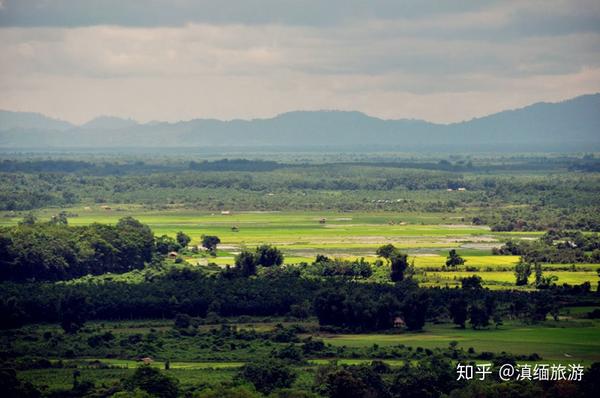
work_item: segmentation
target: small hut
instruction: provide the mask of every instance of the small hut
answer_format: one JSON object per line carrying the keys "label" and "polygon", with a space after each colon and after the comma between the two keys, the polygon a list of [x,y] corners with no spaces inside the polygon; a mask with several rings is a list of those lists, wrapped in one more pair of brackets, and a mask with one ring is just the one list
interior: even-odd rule
{"label": "small hut", "polygon": [[394,328],[402,328],[406,326],[406,325],[405,321],[400,317],[398,316],[394,318],[393,323]]}
{"label": "small hut", "polygon": [[141,358],[140,361],[141,362],[145,365],[149,365],[153,363],[154,362],[152,358],[150,357],[143,357],[145,358]]}

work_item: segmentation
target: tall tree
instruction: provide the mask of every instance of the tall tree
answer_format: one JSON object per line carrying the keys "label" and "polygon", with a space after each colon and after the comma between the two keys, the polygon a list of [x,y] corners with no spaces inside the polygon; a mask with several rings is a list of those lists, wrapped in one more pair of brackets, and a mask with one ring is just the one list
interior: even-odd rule
{"label": "tall tree", "polygon": [[179,231],[178,233],[177,231],[176,239],[180,246],[183,248],[187,247],[191,240],[190,236],[181,231]]}
{"label": "tall tree", "polygon": [[244,276],[250,276],[256,274],[256,261],[254,253],[247,250],[242,250],[235,258],[235,269],[239,272]]}
{"label": "tall tree", "polygon": [[221,243],[220,238],[216,236],[206,235],[202,235],[201,240],[202,238],[202,246],[208,250],[212,255],[216,255],[217,245]]}
{"label": "tall tree", "polygon": [[140,269],[144,267],[145,263],[150,262],[155,248],[154,235],[150,228],[132,217],[128,216],[120,219],[116,226],[116,231],[119,238],[120,247],[119,248],[119,255],[121,262],[129,264],[129,269]]}
{"label": "tall tree", "polygon": [[522,286],[527,285],[528,279],[532,272],[530,264],[521,260],[515,265],[516,286]]}
{"label": "tall tree", "polygon": [[376,251],[377,256],[385,259],[388,265],[390,261],[393,254],[397,252],[397,250],[393,244],[388,244],[380,246]]}
{"label": "tall tree", "polygon": [[61,326],[66,333],[71,334],[77,333],[84,325],[88,315],[89,310],[90,310],[87,299],[83,294],[74,292],[72,293],[67,293],[59,302],[58,314],[60,314],[60,320]]}
{"label": "tall tree", "polygon": [[447,258],[446,265],[446,266],[455,268],[456,266],[461,265],[465,263],[465,260],[457,253],[455,249],[451,249]]}
{"label": "tall tree", "polygon": [[171,237],[166,235],[162,235],[156,239],[156,250],[160,253],[164,255],[168,254],[170,252],[174,251],[178,251],[182,248],[178,241]]}
{"label": "tall tree", "polygon": [[266,266],[264,267],[278,266],[282,264],[284,260],[283,253],[278,249],[270,245],[262,245],[256,248],[256,261],[257,265]]}
{"label": "tall tree", "polygon": [[534,262],[535,282],[535,286],[539,288],[543,283],[543,272],[542,267],[540,263],[536,262],[535,264]]}
{"label": "tall tree", "polygon": [[404,278],[404,274],[408,266],[407,255],[396,251],[390,257],[391,264],[391,268],[390,277],[393,282],[401,282]]}
{"label": "tall tree", "polygon": [[458,298],[451,301],[449,307],[449,311],[453,321],[453,323],[457,324],[460,328],[465,328],[465,323],[468,317],[468,311],[467,304],[465,300],[461,298]]}
{"label": "tall tree", "polygon": [[412,293],[407,296],[402,303],[401,310],[405,322],[408,329],[414,331],[422,329],[425,324],[426,316],[430,301],[430,299],[424,291],[420,293]]}
{"label": "tall tree", "polygon": [[469,316],[471,325],[473,329],[478,329],[483,327],[487,327],[489,325],[489,321],[490,315],[487,310],[485,304],[478,302],[474,302],[469,309]]}

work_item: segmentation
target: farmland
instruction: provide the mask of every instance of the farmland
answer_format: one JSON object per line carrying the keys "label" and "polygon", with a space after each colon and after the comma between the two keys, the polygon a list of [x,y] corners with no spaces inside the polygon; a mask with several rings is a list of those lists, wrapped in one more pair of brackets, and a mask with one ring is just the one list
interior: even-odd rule
{"label": "farmland", "polygon": [[[500,327],[482,331],[461,330],[451,326],[428,324],[422,332],[386,334],[324,334],[315,329],[315,322],[283,322],[263,323],[258,319],[248,319],[243,323],[233,323],[229,326],[241,330],[261,331],[267,334],[275,329],[277,323],[289,326],[302,325],[305,331],[300,338],[320,339],[337,353],[334,357],[326,352],[313,354],[296,366],[302,375],[310,379],[318,366],[336,360],[338,364],[357,365],[369,363],[379,355],[374,347],[393,350],[399,347],[409,347],[415,353],[424,350],[430,350],[444,352],[452,342],[457,342],[457,350],[472,350],[477,354],[496,351],[499,346],[507,353],[518,353],[537,354],[539,363],[576,363],[589,364],[600,359],[600,347],[595,337],[599,333],[600,323],[596,321],[587,321],[581,317],[596,307],[576,307],[564,311],[558,322],[550,321],[541,325],[528,325],[517,322],[508,322]],[[182,336],[175,332],[172,321],[150,321],[120,322],[91,322],[85,331],[77,337],[71,337],[59,344],[65,347],[82,344],[91,336],[110,331],[114,334],[117,341],[125,340],[131,336],[153,334],[163,347],[157,351],[151,366],[161,369],[165,367],[165,361],[169,361],[169,374],[179,380],[183,386],[188,388],[200,381],[210,386],[233,379],[236,371],[269,341],[255,340],[251,343],[252,351],[238,353],[234,359],[203,361],[195,358],[207,358],[208,351],[196,347],[204,341],[201,334],[194,336]],[[72,370],[74,365],[81,369],[81,377],[86,380],[109,383],[131,375],[140,362],[135,359],[111,359],[116,348],[111,345],[95,349],[99,353],[108,353],[109,357],[98,357],[93,355],[94,349],[84,348],[86,354],[76,359],[62,359],[60,366],[23,371],[22,377],[38,386],[50,389],[69,388],[72,382]],[[24,328],[23,333],[31,341],[42,340],[43,333],[59,333],[57,328],[45,326]],[[415,362],[413,354],[398,354],[397,358],[389,358],[384,361],[393,367],[398,367],[407,362]],[[49,358],[53,358],[52,349],[37,342],[37,353],[48,351]],[[271,350],[286,347],[286,343],[270,342]],[[200,328],[206,332],[215,330],[217,326],[205,325]],[[307,381],[301,378],[297,382],[298,387]],[[121,355],[128,356],[135,351],[128,354],[126,349]],[[21,345],[16,350],[27,349]],[[239,340],[230,340],[239,344]]]}
{"label": "farmland", "polygon": [[[15,383],[50,397],[86,388],[103,396],[130,391],[128,386],[144,371],[176,382],[179,393],[190,396],[227,396],[225,392],[238,391],[247,396],[267,396],[245,372],[284,372],[286,387],[295,392],[324,396],[322,374],[341,375],[348,371],[360,379],[363,371],[392,388],[409,388],[410,380],[432,372],[435,380],[451,379],[458,362],[580,364],[589,368],[600,361],[598,276],[599,258],[597,174],[566,171],[550,160],[551,174],[519,169],[507,172],[466,171],[404,169],[359,163],[348,166],[315,163],[282,166],[275,171],[194,171],[181,164],[140,163],[119,178],[105,174],[106,165],[84,172],[34,173],[27,171],[0,174],[0,180],[12,182],[0,189],[6,200],[0,214],[3,281],[0,285],[0,312],[6,324],[0,332],[4,368],[15,369]],[[465,388],[452,380],[445,390]],[[501,161],[481,158],[486,167]],[[205,238],[218,242],[211,249]]]}
{"label": "farmland", "polygon": [[600,398],[600,1],[594,1],[267,1],[153,1],[0,0],[0,398]]}
{"label": "farmland", "polygon": [[[463,223],[470,217],[453,213],[387,212],[291,212],[287,211],[265,212],[234,212],[224,215],[219,212],[203,212],[179,208],[163,210],[150,210],[140,206],[103,205],[111,210],[98,206],[83,206],[64,209],[71,216],[69,220],[70,225],[88,225],[92,223],[115,224],[121,217],[132,216],[150,226],[155,234],[175,237],[180,230],[190,236],[192,245],[200,245],[201,235],[216,235],[222,240],[216,256],[190,254],[185,256],[186,262],[202,266],[212,263],[222,266],[233,265],[235,256],[242,247],[251,247],[270,243],[281,249],[285,255],[285,264],[311,263],[317,254],[349,260],[363,258],[373,263],[377,258],[375,251],[378,246],[390,243],[407,252],[418,274],[417,279],[429,286],[459,285],[462,277],[475,274],[480,275],[485,283],[492,288],[514,288],[514,267],[520,256],[510,255],[492,255],[491,248],[500,246],[509,239],[533,240],[541,236],[542,232],[492,232],[488,226],[475,226]],[[557,277],[559,283],[580,284],[588,281],[595,289],[598,278],[596,270],[599,266],[595,264],[559,264],[545,263],[543,267]],[[465,260],[465,265],[456,270],[445,269],[446,256],[450,249],[457,249]],[[11,217],[6,211],[2,220],[2,225],[15,225],[20,217]],[[50,218],[56,209],[43,209],[37,213],[40,218]]]}

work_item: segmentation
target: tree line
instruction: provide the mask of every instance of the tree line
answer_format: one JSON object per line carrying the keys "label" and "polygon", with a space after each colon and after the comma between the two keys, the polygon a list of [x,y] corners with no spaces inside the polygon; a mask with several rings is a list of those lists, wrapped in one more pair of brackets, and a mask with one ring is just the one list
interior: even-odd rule
{"label": "tree line", "polygon": [[25,323],[58,322],[77,325],[88,319],[104,319],[109,320],[155,318],[171,318],[180,313],[201,317],[212,314],[223,317],[244,315],[257,316],[316,316],[322,326],[340,330],[364,331],[389,329],[401,317],[402,326],[412,330],[420,330],[426,321],[451,320],[463,328],[467,319],[474,329],[500,323],[502,318],[518,318],[534,322],[545,319],[546,315],[557,312],[562,305],[593,298],[594,292],[565,287],[539,292],[505,291],[492,291],[482,288],[476,277],[464,279],[462,288],[420,288],[411,278],[394,284],[365,283],[346,280],[342,285],[338,280],[302,278],[296,268],[281,268],[265,275],[248,277],[225,271],[218,274],[211,274],[189,268],[171,270],[165,274],[149,280],[133,283],[108,280],[100,282],[94,280],[63,283],[26,283],[4,282],[0,284],[0,315],[3,320],[3,327],[14,327]]}
{"label": "tree line", "polygon": [[28,217],[16,227],[4,228],[0,230],[0,278],[4,280],[48,280],[52,281],[70,279],[89,274],[96,275],[107,273],[122,273],[137,269],[141,269],[152,260],[156,250],[154,235],[149,227],[130,217],[121,218],[115,226],[95,223],[88,226],[67,226],[67,218],[65,213],[61,213],[49,222],[39,223],[32,217]]}
{"label": "tree line", "polygon": [[531,241],[519,240],[521,241],[510,240],[500,247],[492,250],[493,254],[502,255],[517,255],[521,256],[523,261],[529,263],[558,263],[562,264],[581,263],[600,263],[600,236],[596,233],[587,235],[579,231],[550,230],[544,234],[541,238],[535,241]]}

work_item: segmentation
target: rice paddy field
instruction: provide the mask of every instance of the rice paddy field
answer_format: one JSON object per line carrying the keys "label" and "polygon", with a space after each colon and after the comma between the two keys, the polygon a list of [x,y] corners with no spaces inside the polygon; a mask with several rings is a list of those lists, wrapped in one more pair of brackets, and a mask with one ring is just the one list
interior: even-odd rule
{"label": "rice paddy field", "polygon": [[[180,230],[192,237],[192,246],[199,246],[203,235],[217,235],[221,241],[216,256],[211,256],[200,247],[197,253],[187,251],[181,254],[188,264],[209,269],[212,264],[222,267],[233,264],[235,256],[243,247],[251,248],[260,244],[273,244],[285,253],[285,264],[292,266],[312,262],[317,254],[352,260],[362,258],[375,264],[377,247],[390,242],[407,254],[416,271],[414,277],[423,287],[460,286],[461,278],[479,274],[486,288],[535,290],[532,286],[516,287],[514,269],[520,256],[492,254],[492,249],[511,239],[537,240],[541,232],[494,232],[488,227],[469,224],[472,216],[468,208],[462,213],[330,212],[239,212],[232,210],[225,214],[180,208],[153,209],[139,205],[89,205],[66,209],[70,225],[87,225],[93,223],[115,224],[123,216],[132,216],[150,226],[155,234],[175,237]],[[596,307],[563,308],[559,321],[548,319],[535,325],[513,320],[481,330],[461,329],[450,323],[439,324],[427,323],[421,332],[398,331],[356,334],[335,334],[320,330],[315,319],[304,320],[300,323],[307,331],[300,336],[322,340],[329,347],[340,352],[354,351],[362,354],[352,357],[347,354],[336,357],[307,357],[304,363],[293,366],[298,375],[293,387],[310,389],[317,367],[333,360],[339,364],[354,365],[369,363],[375,358],[368,354],[379,347],[393,349],[400,347],[424,354],[428,350],[447,350],[451,344],[457,344],[458,349],[479,354],[504,352],[517,355],[538,355],[541,363],[580,364],[587,366],[600,360],[600,320],[586,318]],[[188,337],[172,335],[173,321],[162,319],[132,321],[94,321],[88,323],[90,335],[110,331],[119,339],[131,335],[159,334],[166,342],[151,365],[164,370],[166,358],[170,358],[169,374],[178,380],[182,388],[192,388],[200,383],[210,386],[231,382],[247,359],[266,348],[258,346],[256,352],[247,348],[228,352],[215,351],[208,354]],[[78,355],[74,358],[59,356],[48,359],[62,362],[68,366],[39,369],[33,368],[19,371],[19,378],[47,391],[72,388],[74,365],[83,379],[106,387],[131,376],[140,363],[129,355],[98,356],[100,351],[90,356]],[[543,264],[544,274],[557,276],[557,283],[580,284],[588,281],[595,291],[598,282],[597,264]],[[292,324],[284,318],[230,323],[233,327],[265,332],[273,330],[278,324],[291,328]],[[42,342],[45,331],[60,334],[59,325],[38,324],[23,327],[23,335]],[[453,271],[444,266],[450,249],[456,249],[466,263]],[[4,212],[0,216],[0,225],[16,225],[25,214]],[[389,266],[385,264],[374,268],[373,279],[389,278]],[[49,208],[35,212],[40,220],[48,219],[61,210]],[[390,367],[403,366],[405,360],[387,357],[385,361]],[[143,271],[133,271],[129,274],[100,276],[116,280],[121,277],[131,281],[131,275]],[[213,325],[199,325],[197,335],[208,335]],[[74,345],[87,349],[85,337]]]}
{"label": "rice paddy field", "polygon": [[[478,353],[503,351],[507,353],[528,355],[536,354],[541,358],[536,361],[518,361],[522,363],[527,362],[567,364],[575,363],[587,366],[600,359],[600,341],[596,338],[600,331],[600,321],[583,319],[583,314],[597,307],[575,307],[564,309],[559,322],[549,320],[540,324],[530,325],[510,320],[498,328],[491,328],[483,330],[461,329],[449,324],[427,324],[422,332],[405,332],[389,334],[327,334],[319,331],[304,336],[312,336],[335,348],[363,349],[367,352],[375,347],[392,347],[404,346],[416,351],[423,350],[447,349],[451,342],[460,350],[473,350]],[[79,357],[75,359],[61,359],[63,366],[43,369],[32,369],[20,371],[20,378],[29,381],[35,385],[52,390],[70,388],[73,382],[73,369],[76,365],[82,379],[105,385],[109,385],[131,375],[140,364],[139,360],[95,357]],[[169,360],[169,374],[178,380],[183,387],[192,386],[200,382],[210,385],[231,381],[238,370],[246,362],[232,360],[210,361],[180,360]],[[91,328],[99,330],[110,330],[118,336],[138,333],[151,330],[169,330],[173,322],[162,320],[147,321],[101,322],[90,323]],[[374,359],[361,357],[357,358],[308,358],[305,362],[294,367],[299,376],[294,385],[310,384],[317,366],[327,364],[333,360],[339,364],[354,365],[369,363]],[[232,324],[233,327],[266,331],[274,329],[275,323],[263,323],[259,322],[248,324]],[[385,359],[386,364],[393,367],[404,365],[405,359]],[[53,327],[39,326],[27,329],[29,334],[33,330],[39,334]],[[160,369],[165,369],[165,361],[157,358],[150,365]],[[177,353],[173,351],[171,355],[176,357]]]}
{"label": "rice paddy field", "polygon": [[[222,212],[209,212],[180,208],[153,209],[138,205],[94,205],[68,208],[69,225],[85,225],[96,222],[114,224],[123,216],[132,216],[149,225],[157,236],[164,235],[175,236],[178,231],[183,231],[192,238],[192,245],[200,245],[201,235],[216,235],[222,240],[216,257],[206,255],[201,248],[200,254],[184,254],[185,261],[202,267],[212,263],[222,266],[233,264],[235,256],[243,246],[251,248],[262,243],[275,245],[285,253],[285,264],[311,263],[317,254],[324,254],[330,257],[353,260],[362,257],[371,262],[376,260],[375,249],[390,242],[407,253],[417,272],[416,278],[425,286],[452,286],[460,284],[461,278],[475,274],[481,276],[485,285],[493,289],[514,288],[514,266],[520,257],[492,255],[491,248],[501,246],[507,239],[534,239],[540,236],[541,232],[492,232],[489,227],[471,225],[469,208],[462,214],[448,213],[344,212],[237,212],[233,210]],[[595,290],[598,279],[596,264],[543,264],[544,271],[559,278],[557,283],[580,284],[588,281]],[[444,267],[449,249],[456,249],[467,262],[456,270],[449,270]],[[14,225],[21,219],[22,214],[3,212],[0,225]],[[57,213],[58,209],[48,208],[35,213],[41,219],[48,218]]]}

